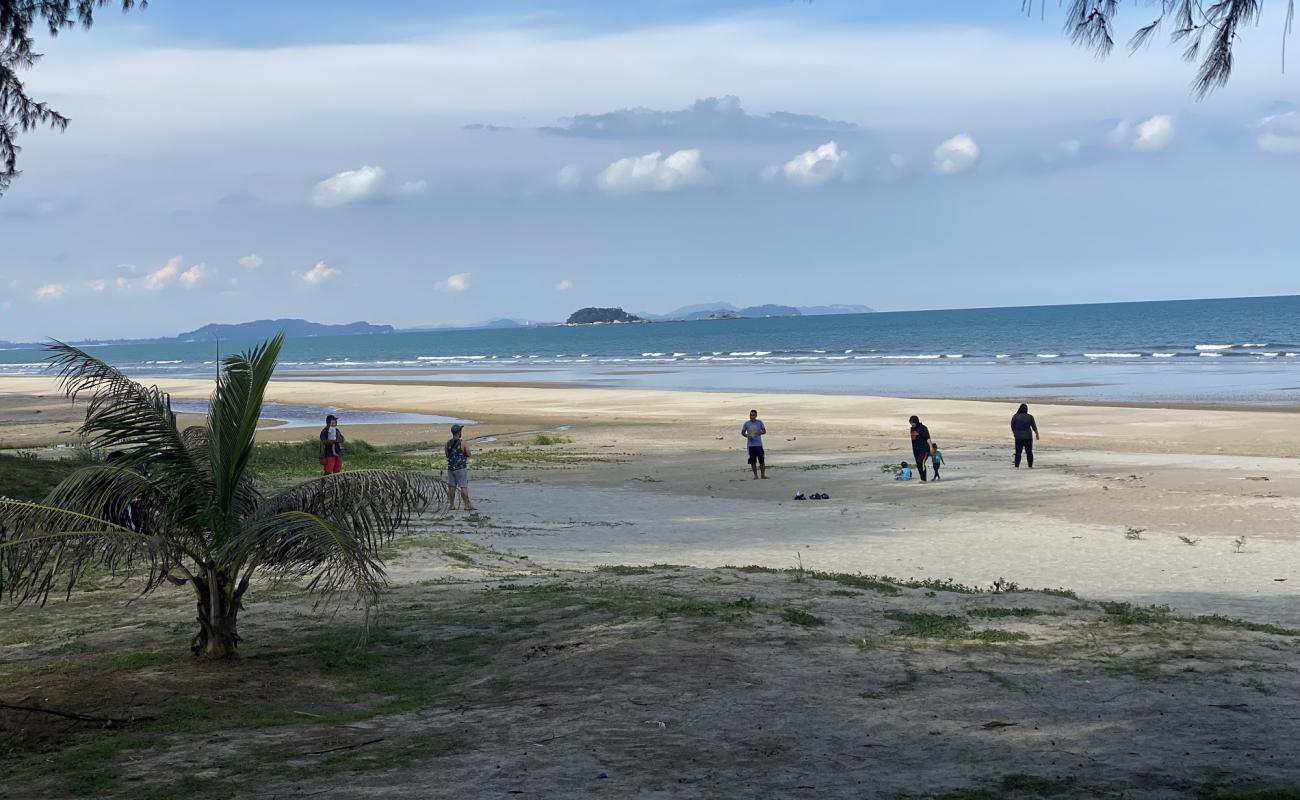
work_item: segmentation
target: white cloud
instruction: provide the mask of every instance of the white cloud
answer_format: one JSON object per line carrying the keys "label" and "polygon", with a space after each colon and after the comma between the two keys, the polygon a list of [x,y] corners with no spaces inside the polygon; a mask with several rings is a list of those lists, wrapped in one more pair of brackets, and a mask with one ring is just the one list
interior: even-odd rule
{"label": "white cloud", "polygon": [[1136,124],[1126,119],[1118,123],[1109,136],[1109,140],[1113,145],[1145,153],[1157,152],[1167,146],[1173,139],[1176,129],[1175,120],[1171,115],[1158,114]]}
{"label": "white cloud", "polygon": [[358,169],[341,172],[316,184],[311,195],[311,205],[324,208],[335,207],[360,201],[369,198],[377,193],[386,175],[386,171],[381,167],[363,166]]}
{"label": "white cloud", "polygon": [[296,271],[292,274],[306,285],[313,286],[319,285],[341,274],[340,270],[330,267],[323,261],[319,261],[310,269],[304,272],[300,271]]}
{"label": "white cloud", "polygon": [[841,150],[836,141],[830,141],[815,149],[799,154],[779,168],[770,167],[763,171],[763,177],[770,180],[782,174],[789,183],[805,187],[813,187],[822,185],[832,180],[845,177],[846,159],[848,152]]}
{"label": "white cloud", "polygon": [[1300,154],[1300,113],[1293,111],[1267,117],[1261,123],[1262,131],[1257,140],[1258,148],[1265,152],[1277,154]]}
{"label": "white cloud", "polygon": [[1059,143],[1059,148],[1062,153],[1069,157],[1074,157],[1079,155],[1082,145],[1078,139],[1067,139]]}
{"label": "white cloud", "polygon": [[83,282],[83,286],[88,290],[95,293],[102,293],[106,290],[108,283],[105,279],[91,279]]}
{"label": "white cloud", "polygon": [[195,264],[180,274],[179,278],[179,282],[185,289],[193,289],[205,276],[207,270],[205,264]]}
{"label": "white cloud", "polygon": [[66,288],[63,284],[57,283],[52,283],[38,287],[34,292],[35,298],[40,301],[47,301],[57,299],[63,296],[66,292]]}
{"label": "white cloud", "polygon": [[563,279],[554,286],[557,291],[570,291],[574,286],[574,282],[568,279]]}
{"label": "white cloud", "polygon": [[933,158],[933,170],[941,174],[955,174],[967,171],[977,163],[981,155],[980,147],[970,135],[962,133],[952,137],[936,147]]}
{"label": "white cloud", "polygon": [[452,274],[444,280],[439,281],[434,284],[435,291],[450,292],[463,292],[470,288],[471,273],[467,272]]}
{"label": "white cloud", "polygon": [[246,269],[253,270],[259,269],[264,265],[264,260],[259,255],[252,253],[238,259],[238,264]]}
{"label": "white cloud", "polygon": [[903,170],[908,164],[907,160],[903,155],[896,153],[890,155],[889,160],[894,169],[899,170]]}
{"label": "white cloud", "polygon": [[665,158],[661,152],[653,152],[642,156],[623,158],[612,163],[597,176],[597,184],[608,193],[617,194],[645,191],[667,192],[709,183],[711,176],[709,172],[703,165],[700,152],[697,148],[676,151]]}
{"label": "white cloud", "polygon": [[557,173],[555,177],[555,185],[562,190],[573,190],[580,186],[582,177],[580,169],[577,164],[568,164],[561,168]]}
{"label": "white cloud", "polygon": [[427,190],[427,182],[424,180],[415,180],[406,182],[400,185],[395,193],[399,196],[406,197],[422,194]]}
{"label": "white cloud", "polygon": [[[181,256],[175,256],[166,262],[164,266],[143,276],[138,282],[142,288],[149,291],[157,291],[167,287],[176,280],[179,275],[182,262]],[[128,280],[125,284],[122,283],[123,279],[119,279],[119,288],[132,288],[137,282]]]}

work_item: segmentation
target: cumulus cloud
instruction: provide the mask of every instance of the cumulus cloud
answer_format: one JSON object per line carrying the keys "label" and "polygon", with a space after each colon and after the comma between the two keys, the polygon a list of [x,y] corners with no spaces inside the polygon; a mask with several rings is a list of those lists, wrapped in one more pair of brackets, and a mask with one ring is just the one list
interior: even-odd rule
{"label": "cumulus cloud", "polygon": [[450,292],[464,292],[470,288],[471,273],[467,272],[452,274],[444,280],[437,281],[434,285],[435,291]]}
{"label": "cumulus cloud", "polygon": [[181,256],[174,256],[165,263],[163,267],[148,273],[137,281],[118,279],[118,288],[133,288],[137,285],[148,291],[159,291],[172,284],[178,277],[181,270],[182,260]]}
{"label": "cumulus cloud", "polygon": [[203,264],[196,264],[181,273],[178,278],[180,285],[187,289],[192,289],[204,278],[207,272],[207,267]]}
{"label": "cumulus cloud", "polygon": [[1176,130],[1174,117],[1164,114],[1158,114],[1136,124],[1129,120],[1123,120],[1116,125],[1109,137],[1112,145],[1145,153],[1156,152],[1166,147],[1173,140]]}
{"label": "cumulus cloud", "polygon": [[768,167],[762,175],[769,180],[782,175],[789,183],[806,187],[819,186],[835,179],[845,177],[846,158],[848,153],[842,150],[833,140],[812,150],[801,153],[780,167]]}
{"label": "cumulus cloud", "polygon": [[39,301],[48,301],[57,299],[63,296],[66,292],[66,286],[60,283],[52,283],[38,287],[34,292],[35,298]]}
{"label": "cumulus cloud", "polygon": [[1300,113],[1293,111],[1264,118],[1261,123],[1261,132],[1257,139],[1258,148],[1265,152],[1276,154],[1300,154]]}
{"label": "cumulus cloud", "polygon": [[107,288],[108,282],[103,279],[91,279],[83,282],[83,286],[88,290],[95,293],[103,293]]}
{"label": "cumulus cloud", "polygon": [[704,167],[699,149],[678,150],[667,157],[657,151],[642,156],[623,158],[612,163],[597,176],[597,183],[601,189],[612,194],[619,194],[646,191],[668,192],[708,183],[711,179],[710,172]]}
{"label": "cumulus cloud", "polygon": [[264,265],[264,260],[259,255],[252,253],[238,259],[238,264],[246,269],[253,270],[259,269]]}
{"label": "cumulus cloud", "polygon": [[555,176],[555,183],[558,188],[564,190],[572,190],[578,188],[581,183],[581,171],[577,164],[568,164],[560,169]]}
{"label": "cumulus cloud", "polygon": [[1078,156],[1081,150],[1082,146],[1081,142],[1077,139],[1068,139],[1060,142],[1059,145],[1060,152],[1069,157],[1073,157]]}
{"label": "cumulus cloud", "polygon": [[892,167],[896,170],[902,170],[907,167],[908,161],[902,154],[894,153],[890,155],[889,160]]}
{"label": "cumulus cloud", "polygon": [[555,289],[558,291],[570,291],[574,286],[574,282],[568,279],[564,279],[555,284]]}
{"label": "cumulus cloud", "polygon": [[293,275],[306,285],[313,286],[320,285],[342,273],[340,270],[328,266],[325,261],[319,261],[311,269],[304,271],[295,271]]}
{"label": "cumulus cloud", "polygon": [[952,137],[936,147],[933,157],[933,168],[935,172],[942,174],[955,174],[967,171],[977,163],[981,155],[980,147],[970,135],[962,133]]}
{"label": "cumulus cloud", "polygon": [[318,208],[331,208],[368,201],[388,201],[420,195],[427,191],[428,185],[425,180],[409,180],[392,187],[386,170],[378,166],[363,166],[357,169],[341,172],[317,183],[311,192],[310,203]]}
{"label": "cumulus cloud", "polygon": [[582,114],[562,120],[561,126],[541,128],[544,133],[569,137],[626,140],[783,138],[792,136],[831,135],[863,132],[857,124],[827,119],[820,116],[779,111],[766,114],[750,114],[744,110],[739,99],[734,96],[702,98],[686,109],[669,111],[638,107],[597,114]]}
{"label": "cumulus cloud", "polygon": [[336,207],[361,201],[374,196],[379,190],[387,173],[382,167],[370,166],[363,166],[358,169],[338,173],[316,184],[311,194],[311,205],[324,208]]}

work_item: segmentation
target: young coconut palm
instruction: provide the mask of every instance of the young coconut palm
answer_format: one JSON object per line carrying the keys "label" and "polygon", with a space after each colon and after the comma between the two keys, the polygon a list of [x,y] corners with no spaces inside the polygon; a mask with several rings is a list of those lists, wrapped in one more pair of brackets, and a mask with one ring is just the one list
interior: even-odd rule
{"label": "young coconut palm", "polygon": [[210,660],[234,657],[238,643],[237,616],[254,575],[275,579],[308,577],[310,590],[330,596],[345,590],[372,597],[386,584],[379,549],[416,514],[434,502],[446,502],[446,485],[441,480],[412,472],[381,470],[349,471],[312,480],[276,494],[266,495],[249,467],[263,398],[284,339],[279,336],[250,350],[224,359],[205,425],[179,430],[166,392],[131,381],[113,367],[75,347],[56,342],[48,347],[64,391],[71,399],[89,398],[82,432],[92,447],[120,452],[113,463],[82,468],[61,482],[40,505],[0,499],[0,594],[19,604],[28,601],[45,602],[53,590],[69,593],[90,569],[143,580],[142,593],[152,592],[165,581],[190,586],[196,595],[199,628],[190,645],[194,654]]}

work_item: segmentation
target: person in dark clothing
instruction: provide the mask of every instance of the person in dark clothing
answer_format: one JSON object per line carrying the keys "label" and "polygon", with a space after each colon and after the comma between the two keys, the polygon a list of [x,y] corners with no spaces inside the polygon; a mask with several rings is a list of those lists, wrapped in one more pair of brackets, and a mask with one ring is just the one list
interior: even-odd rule
{"label": "person in dark clothing", "polygon": [[1040,436],[1034,417],[1029,413],[1027,404],[1022,403],[1017,412],[1011,419],[1011,427],[1015,443],[1014,468],[1019,469],[1023,453],[1026,458],[1028,468],[1032,469],[1034,461],[1033,448],[1033,441]]}
{"label": "person in dark clothing", "polygon": [[321,430],[319,437],[321,445],[321,451],[320,462],[326,475],[334,474],[340,472],[342,467],[342,458],[345,441],[343,434],[338,428],[338,418],[331,414],[326,417],[326,427]]}
{"label": "person in dark clothing", "polygon": [[930,440],[930,433],[927,427],[921,422],[917,416],[913,415],[909,418],[912,447],[916,469],[922,482],[927,482],[927,465],[931,459],[932,450]]}

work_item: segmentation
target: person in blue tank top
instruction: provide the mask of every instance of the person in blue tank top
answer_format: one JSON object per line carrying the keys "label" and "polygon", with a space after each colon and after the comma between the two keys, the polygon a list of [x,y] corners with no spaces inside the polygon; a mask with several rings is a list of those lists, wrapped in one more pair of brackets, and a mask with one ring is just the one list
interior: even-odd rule
{"label": "person in blue tank top", "polygon": [[758,417],[758,412],[750,409],[749,420],[743,424],[741,432],[747,441],[748,463],[752,470],[754,479],[766,479],[765,458],[762,436],[767,433],[764,423]]}

